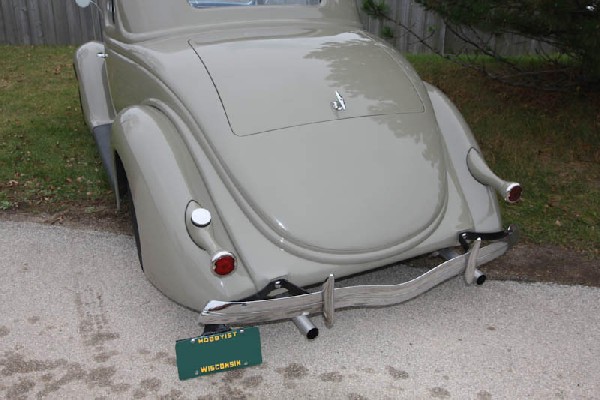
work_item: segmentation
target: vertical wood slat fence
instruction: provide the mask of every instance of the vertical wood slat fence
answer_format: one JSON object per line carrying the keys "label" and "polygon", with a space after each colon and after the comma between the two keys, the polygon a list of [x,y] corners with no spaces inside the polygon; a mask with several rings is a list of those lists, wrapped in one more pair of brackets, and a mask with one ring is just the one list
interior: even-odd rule
{"label": "vertical wood slat fence", "polygon": [[[0,44],[21,45],[78,45],[91,40],[101,40],[101,15],[96,5],[92,5],[84,9],[79,8],[73,0],[0,0]],[[449,31],[440,16],[427,10],[413,0],[385,0],[389,7],[391,18],[405,26],[420,37],[426,37],[426,43],[437,52],[451,54],[462,52],[465,44]],[[532,54],[539,47],[537,42],[508,35],[492,38],[491,43],[505,55]],[[416,37],[398,26],[388,23],[393,28],[394,36],[390,41],[403,53],[428,53],[432,51]],[[361,18],[366,29],[375,34],[381,33],[381,22],[368,16],[361,12]],[[356,1],[359,8],[363,0],[344,0],[348,1]],[[186,1],[184,0],[164,0],[168,1]]]}
{"label": "vertical wood slat fence", "polygon": [[[386,25],[392,28],[394,33],[394,37],[388,40],[400,51],[406,53],[429,53],[433,51],[420,41],[417,36],[422,38],[426,38],[425,42],[432,48],[439,52],[444,53],[446,45],[445,40],[446,28],[443,19],[433,12],[428,12],[419,4],[413,1],[407,0],[396,1],[392,0],[385,0],[389,8],[389,16],[403,26],[408,27],[413,34],[400,27],[388,22]],[[366,15],[361,11],[361,18],[366,29],[372,33],[380,34],[382,27],[382,22]],[[359,6],[363,1],[358,1]]]}
{"label": "vertical wood slat fence", "polygon": [[[385,0],[389,10],[389,15],[396,23],[386,22],[387,26],[393,29],[394,37],[388,40],[402,53],[429,53],[436,52],[442,54],[458,54],[472,52],[474,48],[466,43],[452,32],[441,17],[434,12],[428,11],[422,6],[413,0]],[[481,32],[465,30],[462,34],[475,42],[483,42],[492,49],[504,56],[514,56],[553,51],[550,47],[535,40],[524,38],[514,34],[492,35]],[[361,11],[361,18],[366,29],[372,33],[381,34],[382,22],[368,16]],[[362,4],[362,0],[357,0],[358,6]],[[456,28],[459,32],[461,28]]]}
{"label": "vertical wood slat fence", "polygon": [[100,18],[100,12],[93,5],[84,9],[77,6],[74,0],[0,0],[0,44],[21,45],[76,45],[84,43],[90,40],[97,40],[101,39]]}

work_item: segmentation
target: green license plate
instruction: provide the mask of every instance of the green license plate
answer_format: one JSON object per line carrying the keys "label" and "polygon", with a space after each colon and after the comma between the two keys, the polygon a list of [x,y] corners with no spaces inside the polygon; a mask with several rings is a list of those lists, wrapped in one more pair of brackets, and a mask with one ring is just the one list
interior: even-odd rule
{"label": "green license plate", "polygon": [[176,354],[179,379],[184,380],[208,374],[236,369],[261,364],[262,360],[260,336],[258,327],[248,327],[234,330],[228,332],[180,340],[176,342]]}

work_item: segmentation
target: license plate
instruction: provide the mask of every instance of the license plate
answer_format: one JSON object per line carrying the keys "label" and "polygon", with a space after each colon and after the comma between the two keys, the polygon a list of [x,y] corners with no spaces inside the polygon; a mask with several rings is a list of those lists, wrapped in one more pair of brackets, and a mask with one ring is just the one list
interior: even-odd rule
{"label": "license plate", "polygon": [[175,345],[179,379],[184,380],[204,375],[262,364],[260,335],[258,327],[247,327],[221,333],[187,339],[178,340]]}

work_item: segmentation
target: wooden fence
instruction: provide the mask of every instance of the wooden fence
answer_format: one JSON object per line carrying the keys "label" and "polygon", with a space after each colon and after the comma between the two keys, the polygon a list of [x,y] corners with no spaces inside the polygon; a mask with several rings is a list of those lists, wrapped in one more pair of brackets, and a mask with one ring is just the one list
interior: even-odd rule
{"label": "wooden fence", "polygon": [[[90,40],[101,40],[101,16],[98,9],[95,5],[82,9],[77,6],[74,0],[0,0],[0,44],[23,45],[78,45]],[[389,4],[390,17],[405,27],[409,28],[412,33],[395,24],[387,23],[394,33],[394,37],[390,40],[401,52],[412,53],[427,53],[433,50],[441,53],[454,54],[461,52],[465,49],[465,44],[449,31],[441,18],[434,13],[426,11],[423,7],[411,0],[384,0]],[[491,38],[491,45],[506,55],[525,54],[534,53],[539,46],[535,41],[505,35]],[[381,30],[381,22],[362,13],[361,17],[366,29],[378,35]],[[424,45],[415,35],[426,39]],[[358,5],[362,4],[362,0],[356,0]],[[186,1],[184,0],[164,0],[168,1]]]}
{"label": "wooden fence", "polygon": [[0,44],[23,45],[77,45],[90,40],[101,38],[100,19],[99,11],[93,5],[84,9],[77,6],[74,0],[0,0]]}
{"label": "wooden fence", "polygon": [[[395,0],[385,0],[389,8],[389,16],[395,21],[405,27],[409,28],[410,32],[398,25],[387,22],[385,25],[391,28],[394,35],[389,41],[394,44],[397,49],[405,53],[427,53],[432,51],[425,45],[418,38],[426,38],[425,42],[435,50],[444,53],[446,48],[446,27],[441,17],[434,13],[426,11],[421,5],[413,1],[407,0],[393,1]],[[361,12],[361,19],[366,29],[372,33],[380,34],[382,28],[382,24],[379,20],[372,18]],[[360,5],[362,1],[357,1]]]}
{"label": "wooden fence", "polygon": [[[424,7],[412,0],[385,0],[389,9],[389,15],[396,23],[386,22],[386,26],[392,29],[394,36],[389,41],[394,44],[397,49],[404,53],[426,53],[437,52],[443,54],[456,54],[472,52],[474,48],[455,35],[440,16],[433,12],[427,11]],[[537,41],[510,34],[492,35],[481,32],[475,32],[467,29],[463,30],[459,27],[455,27],[454,31],[460,33],[474,42],[481,42],[504,56],[535,54],[542,50],[546,52],[551,51],[550,47]],[[381,34],[382,22],[370,17],[361,12],[361,19],[366,29],[375,34]],[[362,0],[357,0],[358,5],[362,4]]]}

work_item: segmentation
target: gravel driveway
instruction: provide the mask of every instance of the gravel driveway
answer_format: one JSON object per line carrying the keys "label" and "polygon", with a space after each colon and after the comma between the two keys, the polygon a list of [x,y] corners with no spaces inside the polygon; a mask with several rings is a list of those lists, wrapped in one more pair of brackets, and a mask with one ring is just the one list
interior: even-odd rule
{"label": "gravel driveway", "polygon": [[[597,399],[600,391],[600,288],[491,281],[480,287],[467,287],[457,278],[406,304],[388,308],[347,310],[336,313],[336,326],[328,331],[319,317],[312,319],[320,329],[320,337],[313,342],[302,338],[290,321],[260,326],[264,364],[260,366],[179,382],[174,349],[175,340],[198,335],[201,331],[195,322],[195,313],[166,299],[146,280],[139,267],[131,236],[23,222],[0,222],[0,264],[3,278],[0,284],[0,398],[69,398],[268,399],[294,398],[335,399],[435,399],[446,398],[469,399]],[[360,283],[399,281],[419,272],[412,268],[396,268],[357,278]]]}

